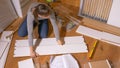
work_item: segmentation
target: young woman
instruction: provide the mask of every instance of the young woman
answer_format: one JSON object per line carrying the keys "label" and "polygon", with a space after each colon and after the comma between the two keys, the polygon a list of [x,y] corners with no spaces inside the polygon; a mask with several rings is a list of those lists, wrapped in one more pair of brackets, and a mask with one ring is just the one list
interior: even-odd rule
{"label": "young woman", "polygon": [[57,41],[60,46],[62,43],[60,40],[59,32],[58,27],[56,23],[56,20],[54,12],[47,4],[43,3],[34,2],[33,5],[32,3],[30,7],[29,7],[27,15],[24,21],[21,25],[18,31],[18,35],[22,37],[29,35],[28,36],[30,51],[30,56],[32,57],[36,57],[38,54],[34,51],[33,40],[33,30],[36,24],[38,25],[38,29],[39,37],[41,38],[45,38],[47,37],[49,28],[48,27],[48,20],[49,18],[53,27],[54,33]]}

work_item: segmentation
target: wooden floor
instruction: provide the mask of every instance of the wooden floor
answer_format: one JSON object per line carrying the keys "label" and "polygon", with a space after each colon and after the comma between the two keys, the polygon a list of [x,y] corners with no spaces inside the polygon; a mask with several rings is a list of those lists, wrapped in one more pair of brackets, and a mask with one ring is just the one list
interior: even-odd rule
{"label": "wooden floor", "polygon": [[[81,68],[83,68],[84,64],[88,62],[88,61],[92,61],[103,60],[107,59],[111,62],[111,66],[114,68],[120,68],[120,47],[110,44],[100,41],[97,43],[97,46],[93,56],[91,60],[88,60],[88,53],[80,53],[72,54],[78,62]],[[22,60],[24,60],[29,58],[31,57],[27,57],[15,58],[13,56],[15,41],[15,40],[22,39],[27,39],[27,37],[19,37],[16,31],[15,34],[14,34],[10,48],[7,59],[5,66],[5,68],[18,68],[18,62]],[[75,32],[78,26],[77,26],[73,29],[71,31],[67,32],[66,31],[64,27],[65,26],[63,26],[60,31],[60,33],[61,37],[74,36],[80,36],[82,35]],[[21,17],[20,19],[19,17],[17,20],[13,22],[14,23],[10,25],[6,30],[15,30],[19,25],[22,21]],[[95,39],[85,36],[84,37],[84,38],[88,48],[88,51],[90,51],[93,44],[95,40]],[[46,60],[48,56],[39,56],[38,61],[38,62],[42,63]],[[49,37],[54,37],[54,35],[52,31],[49,35]]]}
{"label": "wooden floor", "polygon": [[[120,66],[120,47],[115,46],[104,42],[99,41],[97,45],[96,51],[95,52],[91,60],[88,60],[88,56],[87,58],[88,54],[86,53],[82,53],[72,54],[77,60],[82,68],[83,68],[83,64],[89,61],[102,60],[107,59],[111,62],[113,63],[111,65],[115,68],[119,68]],[[6,68],[18,68],[18,61],[24,60],[30,58],[30,57],[14,58],[13,56],[14,48],[15,40],[22,39],[27,39],[27,37],[20,37],[16,34],[18,33],[16,32],[13,37],[13,38],[10,49],[8,55],[7,61],[5,67]],[[75,30],[76,30],[78,26],[75,27],[75,28],[68,32],[67,31],[66,33],[64,28],[61,29],[61,37],[70,36],[80,36],[80,34],[76,33]],[[92,46],[95,40],[95,39],[85,36],[84,35],[85,41],[87,44],[89,52],[91,50],[91,46]],[[12,27],[17,27],[17,24],[22,20],[18,19],[18,21],[13,23],[7,30],[11,30],[14,28]],[[43,61],[43,63],[46,58],[46,56],[40,56],[40,59],[39,59],[42,64],[42,60]],[[53,33],[48,37],[54,37]]]}

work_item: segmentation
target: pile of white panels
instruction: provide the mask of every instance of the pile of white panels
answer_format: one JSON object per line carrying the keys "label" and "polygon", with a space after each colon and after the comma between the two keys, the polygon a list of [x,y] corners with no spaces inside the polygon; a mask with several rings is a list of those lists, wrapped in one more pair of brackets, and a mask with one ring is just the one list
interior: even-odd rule
{"label": "pile of white panels", "polygon": [[76,31],[76,32],[84,35],[89,36],[91,37],[105,42],[116,45],[116,46],[120,46],[120,36],[118,36],[105,32],[100,31],[90,28],[80,25]]}
{"label": "pile of white panels", "polygon": [[[74,53],[84,53],[88,52],[86,44],[84,41],[84,40],[83,36],[75,36],[71,37],[66,37],[64,38],[65,44],[61,46],[62,45],[58,45],[55,38],[46,38],[41,40],[39,45],[36,49],[36,52],[40,55],[49,55],[53,54],[51,55],[55,54],[59,54]],[[14,53],[14,57],[17,57],[30,56],[30,53],[28,44],[28,40],[16,40]],[[34,44],[35,42],[37,40],[34,40]]]}
{"label": "pile of white panels", "polygon": [[12,38],[12,35],[11,38],[5,38],[13,32],[11,31],[4,31],[1,36],[0,41],[0,68],[4,68],[4,67],[7,57],[10,46]]}

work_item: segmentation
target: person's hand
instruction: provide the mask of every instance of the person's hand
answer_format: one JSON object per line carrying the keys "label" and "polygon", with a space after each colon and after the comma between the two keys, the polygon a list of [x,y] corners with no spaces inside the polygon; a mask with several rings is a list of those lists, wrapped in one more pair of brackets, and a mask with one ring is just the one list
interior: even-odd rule
{"label": "person's hand", "polygon": [[38,56],[40,55],[34,51],[30,51],[30,55],[33,59],[34,58]]}
{"label": "person's hand", "polygon": [[63,45],[63,42],[60,40],[56,41],[58,42],[58,45]]}
{"label": "person's hand", "polygon": [[32,46],[30,46],[30,56],[33,58],[37,57],[38,56],[40,55],[34,51],[34,47]]}

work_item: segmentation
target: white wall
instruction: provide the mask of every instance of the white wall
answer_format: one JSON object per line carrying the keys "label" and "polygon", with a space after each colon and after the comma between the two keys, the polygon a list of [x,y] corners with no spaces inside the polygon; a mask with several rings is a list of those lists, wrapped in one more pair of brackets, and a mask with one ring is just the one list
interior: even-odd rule
{"label": "white wall", "polygon": [[112,26],[120,27],[120,0],[113,0],[113,3],[110,13],[107,24],[114,25]]}
{"label": "white wall", "polygon": [[12,3],[11,4],[11,0],[0,0],[0,33],[4,31],[17,17],[18,19],[18,15],[16,13]]}
{"label": "white wall", "polygon": [[20,6],[20,1],[18,0],[12,0],[14,6],[17,13],[19,17],[23,17],[22,13],[21,4]]}

